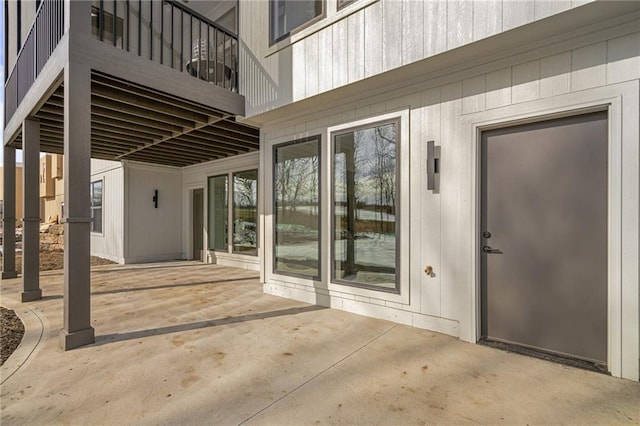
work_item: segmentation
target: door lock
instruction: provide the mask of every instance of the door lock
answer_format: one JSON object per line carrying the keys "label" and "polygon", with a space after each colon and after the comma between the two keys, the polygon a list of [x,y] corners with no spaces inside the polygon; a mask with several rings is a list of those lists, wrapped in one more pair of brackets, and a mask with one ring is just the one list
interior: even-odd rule
{"label": "door lock", "polygon": [[494,249],[489,246],[486,245],[482,247],[482,251],[487,254],[503,254],[503,252],[498,249]]}

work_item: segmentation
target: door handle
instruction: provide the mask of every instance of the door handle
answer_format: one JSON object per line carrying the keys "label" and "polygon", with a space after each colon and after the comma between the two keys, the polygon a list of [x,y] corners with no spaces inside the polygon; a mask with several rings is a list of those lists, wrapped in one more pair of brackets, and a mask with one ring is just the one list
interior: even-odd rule
{"label": "door handle", "polygon": [[493,249],[489,246],[486,245],[482,247],[482,251],[487,254],[503,254],[503,252],[498,249]]}

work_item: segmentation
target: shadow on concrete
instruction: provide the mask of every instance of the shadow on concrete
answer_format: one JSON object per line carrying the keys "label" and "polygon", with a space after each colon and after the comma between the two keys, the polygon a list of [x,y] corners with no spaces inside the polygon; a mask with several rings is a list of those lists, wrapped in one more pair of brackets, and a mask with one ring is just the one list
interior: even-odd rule
{"label": "shadow on concrete", "polygon": [[163,269],[186,268],[190,268],[206,266],[219,267],[219,265],[213,264],[209,264],[197,261],[192,261],[188,264],[172,265],[168,264],[171,262],[189,262],[185,260],[177,260],[175,261],[167,261],[166,263],[142,264],[129,264],[129,266],[125,266],[120,264],[106,265],[94,265],[97,266],[102,266],[106,268],[102,269],[91,269],[91,274],[111,273],[146,270],[153,269]]}
{"label": "shadow on concrete", "polygon": [[326,309],[324,306],[307,306],[267,312],[251,314],[234,317],[228,317],[219,319],[207,320],[177,325],[123,333],[116,333],[100,336],[96,336],[96,343],[85,347],[93,347],[122,341],[133,340],[149,337],[180,332],[227,325],[271,318],[289,315],[294,315]]}
{"label": "shadow on concrete", "polygon": [[[175,283],[153,286],[137,287],[133,287],[121,289],[109,290],[92,292],[91,295],[94,296],[123,293],[171,288],[190,287],[196,286],[213,285],[229,282],[253,281],[259,278],[257,277],[240,278],[236,278],[213,281],[208,281],[184,283]],[[39,300],[51,300],[62,299],[64,295],[48,295],[43,297]]]}

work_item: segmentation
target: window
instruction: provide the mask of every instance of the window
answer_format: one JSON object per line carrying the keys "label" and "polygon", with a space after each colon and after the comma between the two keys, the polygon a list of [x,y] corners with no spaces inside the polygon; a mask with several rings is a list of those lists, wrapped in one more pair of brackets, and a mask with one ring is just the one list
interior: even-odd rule
{"label": "window", "polygon": [[307,278],[319,279],[320,263],[320,214],[319,186],[320,172],[320,136],[310,138],[274,147],[274,174],[273,178],[274,198],[274,272],[300,276]]}
{"label": "window", "polygon": [[100,180],[91,183],[90,190],[90,194],[91,204],[90,208],[91,224],[91,232],[98,233],[102,233],[102,202],[103,182]]}
{"label": "window", "polygon": [[396,212],[398,201],[396,160],[397,154],[397,121],[339,133],[333,135],[333,183],[332,188],[333,222],[334,229],[332,250],[333,280],[342,284],[352,285],[393,292],[397,292],[397,236],[398,224]]}
{"label": "window", "polygon": [[210,250],[217,250],[228,251],[228,240],[227,236],[228,228],[228,175],[209,177],[208,182],[208,246]]}
{"label": "window", "polygon": [[288,36],[291,31],[322,15],[322,0],[270,0],[270,39],[272,44]]}
{"label": "window", "polygon": [[337,9],[339,10],[344,7],[352,3],[357,0],[337,0]]}
{"label": "window", "polygon": [[233,173],[233,252],[242,254],[257,255],[257,170]]}

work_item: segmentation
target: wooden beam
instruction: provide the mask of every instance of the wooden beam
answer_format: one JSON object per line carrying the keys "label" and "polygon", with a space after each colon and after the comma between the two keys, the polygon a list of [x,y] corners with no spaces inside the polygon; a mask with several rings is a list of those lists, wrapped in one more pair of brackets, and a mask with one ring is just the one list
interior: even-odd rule
{"label": "wooden beam", "polygon": [[141,96],[156,101],[204,115],[221,117],[225,115],[222,111],[192,102],[188,100],[176,97],[144,87],[123,81],[104,74],[93,73],[92,80],[95,84],[99,84],[108,88]]}
{"label": "wooden beam", "polygon": [[161,123],[168,123],[183,127],[192,127],[195,125],[194,121],[188,120],[156,111],[154,111],[106,98],[101,97],[96,95],[92,95],[92,107],[95,105],[108,110],[116,112],[125,113],[136,117],[149,119],[157,121]]}
{"label": "wooden beam", "polygon": [[[198,123],[206,122],[209,116],[204,114],[199,114],[183,109],[167,105],[157,101],[153,101],[141,96],[132,94],[103,87],[95,84],[92,88],[92,98],[97,97],[104,99],[108,99],[151,111],[159,112],[170,116],[179,117],[186,120]],[[216,117],[221,119],[221,115],[217,114]]]}

